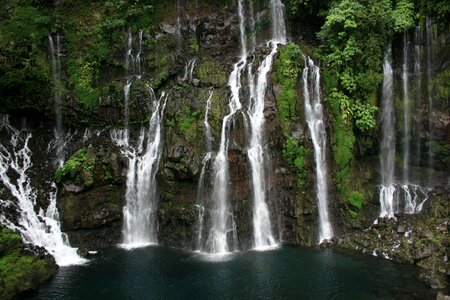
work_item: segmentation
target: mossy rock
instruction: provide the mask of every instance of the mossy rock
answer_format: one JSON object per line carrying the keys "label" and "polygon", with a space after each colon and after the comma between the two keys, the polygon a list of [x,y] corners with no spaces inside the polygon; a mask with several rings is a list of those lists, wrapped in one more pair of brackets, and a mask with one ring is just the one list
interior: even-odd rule
{"label": "mossy rock", "polygon": [[226,85],[228,80],[229,73],[221,62],[210,58],[203,58],[194,69],[194,76],[199,79],[201,84],[212,85],[216,87],[220,87]]}
{"label": "mossy rock", "polygon": [[78,186],[89,187],[94,183],[94,174],[93,174],[95,163],[95,156],[92,150],[84,147],[74,153],[61,168],[58,169],[55,174],[55,179],[56,183],[68,185],[69,184],[73,184]]}
{"label": "mossy rock", "polygon": [[54,259],[50,256],[43,258],[38,257],[24,250],[24,246],[22,242],[21,236],[17,233],[9,229],[0,226],[0,299],[9,299],[23,292],[35,289],[42,283],[52,277],[55,273],[57,268]]}

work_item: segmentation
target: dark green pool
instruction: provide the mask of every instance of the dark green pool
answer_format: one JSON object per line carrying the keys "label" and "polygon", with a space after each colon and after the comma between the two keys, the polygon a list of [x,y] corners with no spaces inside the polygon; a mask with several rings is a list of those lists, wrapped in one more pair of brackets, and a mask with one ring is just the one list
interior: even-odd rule
{"label": "dark green pool", "polygon": [[343,254],[330,250],[315,251],[310,249],[300,249],[286,246],[272,251],[238,253],[220,261],[195,253],[161,247],[151,247],[129,251],[118,249],[111,249],[100,254],[86,266],[81,266],[61,268],[56,277],[34,294],[29,296],[33,299],[395,299],[431,299],[435,297],[433,292],[416,279],[415,270],[408,266],[398,265],[382,259]]}

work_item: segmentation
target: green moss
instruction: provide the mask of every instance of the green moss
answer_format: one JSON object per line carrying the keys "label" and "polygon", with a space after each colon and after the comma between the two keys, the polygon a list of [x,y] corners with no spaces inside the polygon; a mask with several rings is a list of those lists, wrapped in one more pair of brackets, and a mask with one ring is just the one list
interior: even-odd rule
{"label": "green moss", "polygon": [[352,219],[356,219],[358,215],[358,212],[352,211],[354,210],[349,209],[348,211],[350,215],[350,216]]}
{"label": "green moss", "polygon": [[298,180],[298,187],[304,187],[306,183],[306,178],[307,174],[306,169],[304,164],[305,158],[308,154],[309,151],[302,145],[300,145],[297,139],[291,136],[286,139],[286,141],[283,146],[282,153],[283,157],[288,164],[296,168]]}
{"label": "green moss", "polygon": [[284,133],[288,131],[291,118],[294,116],[296,103],[298,96],[297,92],[298,86],[298,78],[301,71],[302,54],[299,46],[293,43],[289,43],[285,48],[280,48],[278,57],[276,61],[274,70],[275,72],[275,78],[281,87],[280,94],[277,98],[277,102],[278,114],[281,121]]}
{"label": "green moss", "polygon": [[95,157],[91,150],[84,147],[80,149],[71,156],[63,166],[56,171],[55,176],[55,181],[58,183],[72,184],[83,185],[86,187],[91,187],[94,181],[94,176],[93,172],[95,163]]}
{"label": "green moss", "polygon": [[363,206],[364,199],[364,195],[361,193],[357,191],[354,191],[350,193],[348,198],[347,199],[348,204],[349,204],[354,207],[354,208],[359,209]]}
{"label": "green moss", "polygon": [[194,37],[189,39],[189,50],[192,55],[194,55],[198,54],[199,50],[199,45],[196,38]]}
{"label": "green moss", "polygon": [[203,83],[208,83],[214,86],[220,87],[227,84],[228,76],[229,75],[222,64],[218,61],[210,58],[204,58],[199,62],[194,71],[195,77],[199,79]]}
{"label": "green moss", "polygon": [[192,141],[197,135],[198,123],[201,118],[201,113],[197,111],[192,111],[187,105],[183,104],[182,110],[176,113],[175,118],[177,127],[182,134],[184,135],[187,140]]}
{"label": "green moss", "polygon": [[450,83],[450,67],[448,67],[441,71],[440,71],[434,79],[432,83],[433,87],[433,89],[436,93],[436,96],[439,100],[448,105],[450,97],[450,87],[448,83],[449,81]]}
{"label": "green moss", "polygon": [[38,285],[52,276],[55,271],[55,267],[52,263],[52,259],[41,259],[35,256],[23,252],[23,244],[20,235],[6,228],[0,227],[0,277],[2,280],[0,283],[0,299],[8,299],[21,292],[37,288]]}
{"label": "green moss", "polygon": [[332,147],[334,160],[337,166],[336,175],[336,185],[341,196],[345,198],[348,192],[347,183],[350,167],[353,157],[353,149],[355,142],[355,137],[350,119],[349,107],[349,103],[344,95],[331,87],[335,86],[335,77],[329,71],[325,70],[324,75],[324,90],[327,95],[326,99],[332,118],[332,127],[333,131],[332,140]]}

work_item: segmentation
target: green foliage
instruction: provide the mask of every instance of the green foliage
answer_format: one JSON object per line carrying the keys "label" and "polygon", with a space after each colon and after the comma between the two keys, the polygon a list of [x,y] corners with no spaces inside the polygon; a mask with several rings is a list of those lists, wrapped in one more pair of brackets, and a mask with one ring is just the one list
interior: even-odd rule
{"label": "green foliage", "polygon": [[348,210],[351,217],[351,218],[356,219],[359,213],[359,212],[363,205],[364,201],[364,195],[361,193],[357,191],[352,191],[347,198]]}
{"label": "green foliage", "polygon": [[[330,111],[332,115],[333,134],[332,147],[334,159],[338,167],[336,174],[337,184],[338,189],[342,196],[346,194],[346,182],[350,166],[353,156],[353,147],[355,142],[355,138],[351,124],[348,121],[345,117],[349,115],[343,113],[347,110],[346,102],[346,97],[342,97],[342,94],[334,90],[326,99],[329,104]],[[329,82],[327,79],[330,75],[327,70],[325,73],[325,82]],[[333,84],[328,83],[329,86]]]}
{"label": "green foliage", "polygon": [[415,12],[414,11],[414,3],[410,0],[400,0],[396,3],[395,8],[392,13],[394,21],[394,30],[397,32],[402,32],[408,28],[412,27],[415,23],[414,16]]}
{"label": "green foliage", "polygon": [[438,159],[445,163],[450,162],[450,144],[445,144],[440,142],[434,141],[430,141],[426,143],[426,146],[430,152],[437,156]]}
{"label": "green foliage", "polygon": [[443,103],[444,103],[448,104],[450,99],[450,85],[448,84],[450,81],[450,67],[447,67],[447,68],[438,73],[432,82],[432,87],[436,94],[436,97]]}
{"label": "green foliage", "polygon": [[75,95],[79,103],[86,109],[90,109],[92,110],[96,108],[100,94],[100,90],[93,88],[93,84],[97,77],[97,70],[94,63],[90,62],[83,61],[82,59],[71,61],[73,60],[69,60],[68,73],[71,77],[70,83],[73,87]]}
{"label": "green foliage", "polygon": [[355,122],[356,128],[363,132],[373,130],[376,125],[376,121],[374,117],[374,113],[379,109],[377,107],[372,105],[369,103],[362,103],[361,101],[357,100],[353,105],[352,111],[352,115]]}
{"label": "green foliage", "polygon": [[48,48],[48,27],[50,22],[50,18],[47,11],[37,6],[33,1],[6,0],[2,2],[2,12],[0,12],[0,93],[2,96],[2,103],[0,110],[11,109],[24,109],[31,108],[41,110],[45,110],[51,95],[51,82],[50,67],[46,55]]}
{"label": "green foliage", "polygon": [[435,18],[440,26],[440,27],[444,28],[449,25],[450,11],[450,2],[447,0],[418,0],[419,14],[418,12],[419,18],[423,18],[428,17]]}
{"label": "green foliage", "polygon": [[55,176],[55,181],[58,183],[63,183],[68,184],[73,183],[79,185],[83,185],[86,187],[91,187],[94,181],[94,174],[93,174],[95,162],[95,157],[91,150],[84,147],[80,149],[71,156],[63,166],[56,171]]}
{"label": "green foliage", "polygon": [[[182,110],[176,113],[175,118],[176,125],[180,132],[184,135],[187,140],[192,141],[196,137],[198,128],[197,124],[201,118],[201,113],[198,111],[192,111],[187,105],[183,104]],[[169,121],[169,125],[171,125],[170,123]]]}
{"label": "green foliage", "polygon": [[364,195],[361,193],[357,191],[352,191],[349,195],[347,199],[348,204],[352,206],[353,208],[358,209],[362,208],[364,201]]}
{"label": "green foliage", "polygon": [[279,56],[276,61],[275,66],[275,77],[281,86],[279,98],[277,96],[277,102],[278,114],[282,123],[284,132],[287,132],[290,120],[294,115],[297,96],[298,78],[301,72],[302,54],[299,46],[293,43],[292,42],[279,50]]}
{"label": "green foliage", "polygon": [[189,39],[189,50],[192,55],[194,55],[198,54],[199,49],[199,45],[196,38],[194,37]]}
{"label": "green foliage", "polygon": [[297,171],[298,181],[298,186],[302,188],[305,184],[305,179],[307,175],[305,165],[304,167],[305,158],[308,154],[308,150],[304,146],[299,144],[298,140],[294,137],[288,136],[283,146],[282,153],[283,157],[289,165],[295,167]]}

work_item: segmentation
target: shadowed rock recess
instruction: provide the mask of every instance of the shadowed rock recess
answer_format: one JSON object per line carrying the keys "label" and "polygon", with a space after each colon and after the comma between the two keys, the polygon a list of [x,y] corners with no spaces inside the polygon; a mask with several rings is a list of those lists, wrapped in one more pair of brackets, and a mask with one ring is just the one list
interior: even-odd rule
{"label": "shadowed rock recess", "polygon": [[[29,199],[39,230],[56,234],[66,248],[78,248],[78,263],[92,251],[118,245],[126,246],[130,223],[131,197],[149,201],[140,217],[153,226],[149,243],[213,253],[211,225],[218,213],[224,218],[224,249],[242,251],[284,243],[310,247],[333,247],[350,249],[400,263],[417,265],[424,282],[448,295],[450,241],[448,235],[450,203],[450,97],[449,4],[445,1],[417,1],[415,7],[411,1],[332,1],[193,1],[18,1],[8,0],[0,17],[0,118],[0,299],[35,288],[54,274],[57,268],[48,242],[38,243],[27,237],[26,217],[19,199]],[[226,171],[226,211],[216,204],[218,172],[216,155],[220,152],[222,134],[226,137],[225,149]],[[255,241],[255,193],[262,196],[267,236],[262,243]],[[258,75],[269,57],[271,63],[260,100]],[[24,271],[16,276],[8,263],[12,261]],[[233,96],[239,97],[240,105],[231,113]],[[287,32],[287,38],[278,39],[280,27]],[[253,179],[262,180],[257,193]],[[384,170],[389,162],[389,183]],[[30,148],[26,157],[18,150]],[[233,72],[239,73],[233,87]],[[15,158],[19,171],[11,166]],[[31,165],[23,167],[29,157]]]}

